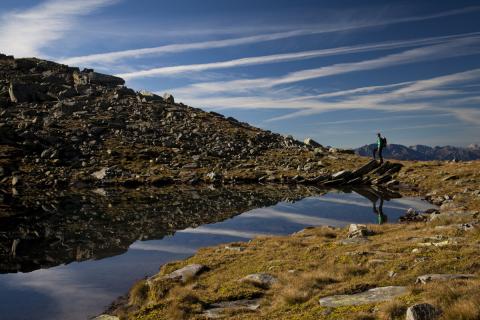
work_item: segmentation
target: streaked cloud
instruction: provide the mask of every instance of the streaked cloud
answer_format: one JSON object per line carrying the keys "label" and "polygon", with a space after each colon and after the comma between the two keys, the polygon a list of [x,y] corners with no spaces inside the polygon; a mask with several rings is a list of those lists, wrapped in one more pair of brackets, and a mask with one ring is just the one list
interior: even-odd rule
{"label": "streaked cloud", "polygon": [[278,54],[263,56],[242,58],[226,61],[199,64],[181,65],[177,66],[163,67],[117,74],[117,76],[127,79],[156,76],[169,76],[187,72],[196,72],[216,69],[220,69],[274,63],[308,59],[330,56],[365,52],[369,51],[386,50],[408,47],[442,43],[453,39],[479,36],[480,33],[465,34],[408,40],[383,42],[352,46],[315,50],[292,53]]}
{"label": "streaked cloud", "polygon": [[187,43],[172,44],[154,47],[107,52],[60,59],[62,63],[75,65],[80,64],[112,63],[121,59],[136,58],[189,51],[236,46],[278,40],[295,37],[302,36],[344,31],[355,29],[419,21],[439,18],[468,13],[480,10],[480,6],[473,6],[465,8],[441,12],[427,15],[415,16],[370,22],[353,22],[346,25],[332,26],[313,27],[274,33],[218,40]]}
{"label": "streaked cloud", "polygon": [[71,30],[75,26],[77,17],[89,14],[102,7],[110,5],[119,0],[85,0],[79,1],[57,0],[48,0],[32,8],[22,11],[14,11],[5,13],[0,16],[0,51],[8,54],[12,54],[18,57],[35,56],[42,56],[41,49],[49,45],[54,41],[61,39],[67,31]]}
{"label": "streaked cloud", "polygon": [[173,89],[168,90],[181,95],[198,95],[215,92],[217,95],[222,92],[243,92],[294,83],[319,78],[354,72],[371,70],[406,64],[456,57],[480,53],[480,36],[476,33],[475,35],[448,41],[444,43],[421,47],[373,59],[354,62],[342,63],[325,66],[317,68],[295,71],[279,77],[269,77],[218,82],[197,83],[184,88]]}

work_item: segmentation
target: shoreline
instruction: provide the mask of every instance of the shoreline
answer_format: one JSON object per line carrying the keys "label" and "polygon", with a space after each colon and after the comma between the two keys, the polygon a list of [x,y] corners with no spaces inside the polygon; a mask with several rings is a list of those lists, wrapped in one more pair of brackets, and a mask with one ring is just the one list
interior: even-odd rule
{"label": "shoreline", "polygon": [[[429,202],[439,205],[441,214],[432,214],[428,222],[397,223],[386,225],[366,225],[365,234],[360,230],[360,237],[351,237],[345,229],[322,227],[309,228],[291,235],[282,237],[274,236],[257,238],[246,243],[225,244],[200,250],[190,258],[164,265],[158,274],[134,285],[127,296],[121,302],[113,305],[108,311],[123,318],[134,319],[202,319],[220,316],[233,317],[237,319],[267,319],[273,317],[284,319],[336,319],[340,317],[372,319],[403,319],[408,306],[418,302],[429,301],[438,309],[460,308],[457,301],[451,301],[448,308],[444,302],[435,300],[428,285],[421,287],[415,285],[416,278],[429,273],[450,274],[470,274],[474,278],[454,279],[445,282],[459,290],[466,286],[474,297],[478,292],[477,287],[478,266],[471,260],[478,256],[468,243],[475,243],[477,250],[480,242],[478,230],[480,201],[471,194],[465,196],[463,191],[457,194],[450,184],[461,186],[462,176],[469,176],[468,170],[476,170],[480,162],[457,163],[417,162],[406,164],[398,176],[408,175],[410,182],[418,181],[418,190],[406,192],[418,196],[423,195]],[[341,294],[352,295],[362,293],[374,287],[402,285],[409,293],[398,298],[352,306],[324,307],[313,300]],[[205,266],[203,270],[189,275],[186,281],[174,279],[169,275],[189,265]],[[377,270],[372,274],[372,264],[377,254],[378,248],[386,255],[399,256],[398,260],[378,262],[382,267],[383,273]],[[274,283],[260,283],[240,281],[250,274],[275,279]],[[308,252],[319,251],[322,263],[309,259],[302,261],[305,257],[295,251],[300,250]],[[430,179],[420,179],[433,165],[444,178],[438,179],[431,174]],[[268,263],[291,255],[296,258],[274,266]],[[454,252],[462,257],[447,264],[444,260]],[[438,186],[437,192],[426,192],[426,186]],[[346,269],[339,274],[335,274],[335,265]],[[450,195],[439,196],[446,188],[451,190]],[[467,179],[465,189],[476,185]],[[319,288],[305,282],[320,282]],[[419,270],[408,270],[412,264]],[[304,279],[295,284],[297,278]],[[447,312],[444,319],[449,319]],[[321,273],[317,268],[321,265]]]}

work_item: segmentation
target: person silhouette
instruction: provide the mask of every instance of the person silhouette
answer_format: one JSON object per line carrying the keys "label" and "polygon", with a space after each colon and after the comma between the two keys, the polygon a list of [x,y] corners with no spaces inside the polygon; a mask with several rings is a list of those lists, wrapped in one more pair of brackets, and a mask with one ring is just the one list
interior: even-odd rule
{"label": "person silhouette", "polygon": [[387,140],[386,138],[381,136],[381,133],[377,133],[377,140],[375,148],[373,150],[373,159],[376,160],[376,159],[377,152],[380,160],[381,165],[383,162],[383,150],[386,146],[387,144]]}
{"label": "person silhouette", "polygon": [[376,205],[377,201],[372,202],[373,204],[373,211],[377,216],[377,220],[378,224],[383,224],[387,222],[388,222],[388,217],[383,212],[383,206],[384,200],[382,196],[380,194],[379,200],[379,204],[378,209]]}

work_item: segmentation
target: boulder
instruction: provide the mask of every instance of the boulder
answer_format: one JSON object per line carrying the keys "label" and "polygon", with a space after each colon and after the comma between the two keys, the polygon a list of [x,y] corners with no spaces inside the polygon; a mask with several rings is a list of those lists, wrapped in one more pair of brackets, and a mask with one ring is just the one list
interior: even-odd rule
{"label": "boulder", "polygon": [[199,264],[190,264],[169,274],[164,278],[176,280],[182,282],[186,282],[194,277],[207,270],[208,269],[206,266]]}
{"label": "boulder", "polygon": [[379,287],[365,291],[365,292],[349,295],[337,295],[321,298],[319,302],[321,306],[330,307],[334,307],[347,306],[367,304],[386,301],[390,300],[399,296],[405,295],[407,292],[407,288],[400,286],[390,286],[386,287]]}
{"label": "boulder", "polygon": [[270,274],[262,273],[254,273],[256,274],[251,274],[246,276],[239,281],[249,283],[262,288],[268,288],[279,280]]}
{"label": "boulder", "polygon": [[25,84],[21,83],[17,83],[11,82],[9,88],[9,94],[11,102],[15,103],[36,102],[41,102],[45,101],[52,100],[52,98],[46,95],[47,88],[39,84],[33,83]]}
{"label": "boulder", "polygon": [[260,306],[260,299],[241,299],[243,300],[226,301],[214,303],[208,306],[207,310],[204,311],[203,315],[207,318],[221,318],[228,314],[233,314],[231,313],[237,314],[241,312],[256,311]]}
{"label": "boulder", "polygon": [[120,85],[124,85],[125,83],[124,79],[115,76],[98,73],[93,71],[88,73],[88,80],[90,84],[96,84],[108,87],[114,87]]}
{"label": "boulder", "polygon": [[310,138],[306,138],[304,141],[304,144],[310,146],[314,148],[323,148],[323,146],[314,140]]}
{"label": "boulder", "polygon": [[92,176],[99,180],[101,180],[105,178],[107,174],[108,168],[105,167],[101,169],[93,173],[92,172]]}
{"label": "boulder", "polygon": [[438,318],[440,316],[441,312],[440,310],[436,308],[432,305],[427,303],[419,303],[421,304],[416,304],[408,308],[406,314],[406,320],[434,320]]}
{"label": "boulder", "polygon": [[346,179],[352,175],[351,171],[347,170],[343,170],[332,174],[332,178],[333,180],[342,179]]}
{"label": "boulder", "polygon": [[366,225],[360,224],[350,224],[349,229],[347,236],[349,238],[353,238],[364,237],[369,236],[374,234],[373,231],[369,230]]}
{"label": "boulder", "polygon": [[163,96],[163,100],[168,103],[170,104],[174,104],[175,102],[173,95],[169,93],[165,93]]}
{"label": "boulder", "polygon": [[352,172],[352,176],[358,177],[366,174],[379,167],[380,164],[375,160],[371,160],[371,161],[359,168]]}

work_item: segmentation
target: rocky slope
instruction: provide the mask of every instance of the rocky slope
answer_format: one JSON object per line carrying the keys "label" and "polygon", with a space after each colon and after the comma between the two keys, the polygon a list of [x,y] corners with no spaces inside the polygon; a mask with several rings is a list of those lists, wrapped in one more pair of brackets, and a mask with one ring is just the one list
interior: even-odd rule
{"label": "rocky slope", "polygon": [[0,185],[17,188],[39,186],[76,186],[84,184],[113,184],[136,185],[148,183],[160,185],[176,182],[194,183],[203,181],[214,182],[267,179],[278,180],[299,175],[310,177],[318,175],[318,170],[325,166],[317,160],[332,153],[338,153],[336,149],[329,151],[311,140],[308,145],[283,136],[259,129],[212,112],[207,112],[175,102],[171,94],[162,97],[146,92],[136,92],[124,86],[123,79],[98,73],[89,69],[84,70],[34,58],[16,59],[10,56],[0,55]]}
{"label": "rocky slope", "polygon": [[[422,161],[439,160],[445,160],[449,161],[452,160],[467,161],[480,159],[480,147],[477,145],[471,145],[465,148],[450,146],[439,146],[433,147],[422,145],[407,146],[395,144],[388,145],[383,154],[385,158],[401,160],[418,160]],[[372,156],[373,149],[375,148],[375,144],[366,145],[354,150],[358,155],[365,156]]]}
{"label": "rocky slope", "polygon": [[124,86],[124,79],[98,73],[90,69],[83,70],[33,58],[21,59],[0,55],[0,188],[14,187],[14,193],[26,188],[51,187],[74,187],[98,185],[121,185],[131,187],[148,184],[159,186],[175,183],[192,184],[203,183],[224,184],[252,182],[304,183],[328,186],[395,183],[394,176],[400,169],[399,165],[386,164],[371,176],[364,176],[377,168],[377,164],[368,165],[368,170],[355,170],[366,161],[355,156],[351,150],[328,149],[308,138],[304,143],[263,130],[213,112],[207,112],[175,102],[172,95],[159,96],[143,91],[137,92]]}

